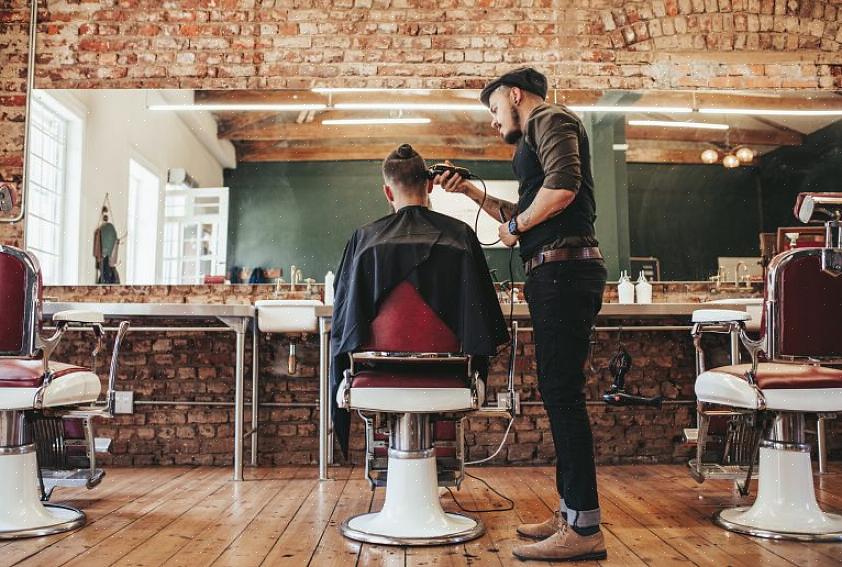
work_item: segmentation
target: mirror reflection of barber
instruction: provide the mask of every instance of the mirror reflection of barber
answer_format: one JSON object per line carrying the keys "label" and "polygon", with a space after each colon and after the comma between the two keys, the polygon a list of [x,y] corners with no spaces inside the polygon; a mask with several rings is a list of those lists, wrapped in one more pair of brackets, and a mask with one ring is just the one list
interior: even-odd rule
{"label": "mirror reflection of barber", "polygon": [[533,324],[539,389],[549,418],[557,458],[556,483],[560,497],[558,513],[544,522],[519,526],[518,533],[541,541],[513,549],[519,558],[557,560],[605,557],[605,546],[599,527],[600,520],[592,437],[584,396],[585,377],[583,367],[587,355],[590,330],[601,307],[607,272],[594,234],[595,204],[589,140],[581,120],[564,106],[546,103],[547,79],[533,68],[520,68],[505,74],[487,85],[479,97],[492,113],[492,125],[505,143],[517,145],[512,164],[519,186],[517,204],[484,194],[483,190],[457,174],[445,172],[434,179],[445,191],[466,194],[498,222],[501,241],[510,248],[517,245],[527,274],[525,293]]}

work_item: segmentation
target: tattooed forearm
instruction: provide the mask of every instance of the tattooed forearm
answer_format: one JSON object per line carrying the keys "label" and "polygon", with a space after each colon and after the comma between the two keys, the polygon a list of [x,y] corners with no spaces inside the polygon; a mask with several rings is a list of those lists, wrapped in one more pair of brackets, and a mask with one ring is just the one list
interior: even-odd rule
{"label": "tattooed forearm", "polygon": [[482,191],[472,192],[470,196],[478,205],[482,206],[483,210],[492,217],[500,222],[505,222],[511,218],[516,212],[516,205],[512,203],[489,195],[485,197]]}

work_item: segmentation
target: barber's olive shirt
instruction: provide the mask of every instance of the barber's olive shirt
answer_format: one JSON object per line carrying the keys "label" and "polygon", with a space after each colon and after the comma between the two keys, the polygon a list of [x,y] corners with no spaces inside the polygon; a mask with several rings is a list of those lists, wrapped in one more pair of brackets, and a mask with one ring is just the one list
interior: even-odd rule
{"label": "barber's olive shirt", "polygon": [[527,260],[541,250],[564,247],[598,246],[594,231],[595,211],[594,186],[591,168],[590,148],[587,133],[580,119],[568,109],[559,105],[542,104],[535,108],[528,117],[524,135],[517,147],[512,165],[519,182],[518,211],[522,212],[530,206],[541,188],[554,189],[567,189],[576,193],[574,200],[559,214],[522,234],[519,241],[521,258]]}

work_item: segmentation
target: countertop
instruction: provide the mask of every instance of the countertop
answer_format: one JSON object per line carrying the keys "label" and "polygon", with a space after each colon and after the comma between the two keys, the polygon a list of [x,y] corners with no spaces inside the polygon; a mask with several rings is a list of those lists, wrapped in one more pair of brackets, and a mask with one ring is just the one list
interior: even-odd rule
{"label": "countertop", "polygon": [[218,317],[253,317],[255,311],[253,305],[239,304],[197,304],[175,303],[110,303],[88,302],[43,302],[43,315],[51,317],[54,313],[65,310],[94,310],[103,314],[106,318],[119,317],[151,317],[196,319]]}
{"label": "countertop", "polygon": [[[711,304],[701,303],[668,303],[634,304],[603,303],[599,316],[604,317],[632,318],[659,317],[689,317],[696,309],[713,308]],[[515,303],[513,314],[515,318],[529,318],[527,303]],[[316,310],[316,317],[332,317],[333,306],[318,306]],[[734,304],[726,308],[745,312],[746,305]],[[510,311],[510,303],[500,303],[504,315],[508,316]]]}

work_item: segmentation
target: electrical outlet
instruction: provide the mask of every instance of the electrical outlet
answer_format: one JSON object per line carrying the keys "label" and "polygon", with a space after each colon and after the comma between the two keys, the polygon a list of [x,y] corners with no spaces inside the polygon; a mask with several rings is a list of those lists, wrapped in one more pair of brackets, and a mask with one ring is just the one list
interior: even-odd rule
{"label": "electrical outlet", "polygon": [[[505,409],[508,408],[510,403],[508,390],[505,392],[497,392],[497,407]],[[521,411],[520,398],[520,391],[513,391],[512,409],[513,415],[519,415]]]}
{"label": "electrical outlet", "polygon": [[114,391],[115,398],[114,399],[115,403],[114,410],[115,414],[133,414],[133,391]]}

